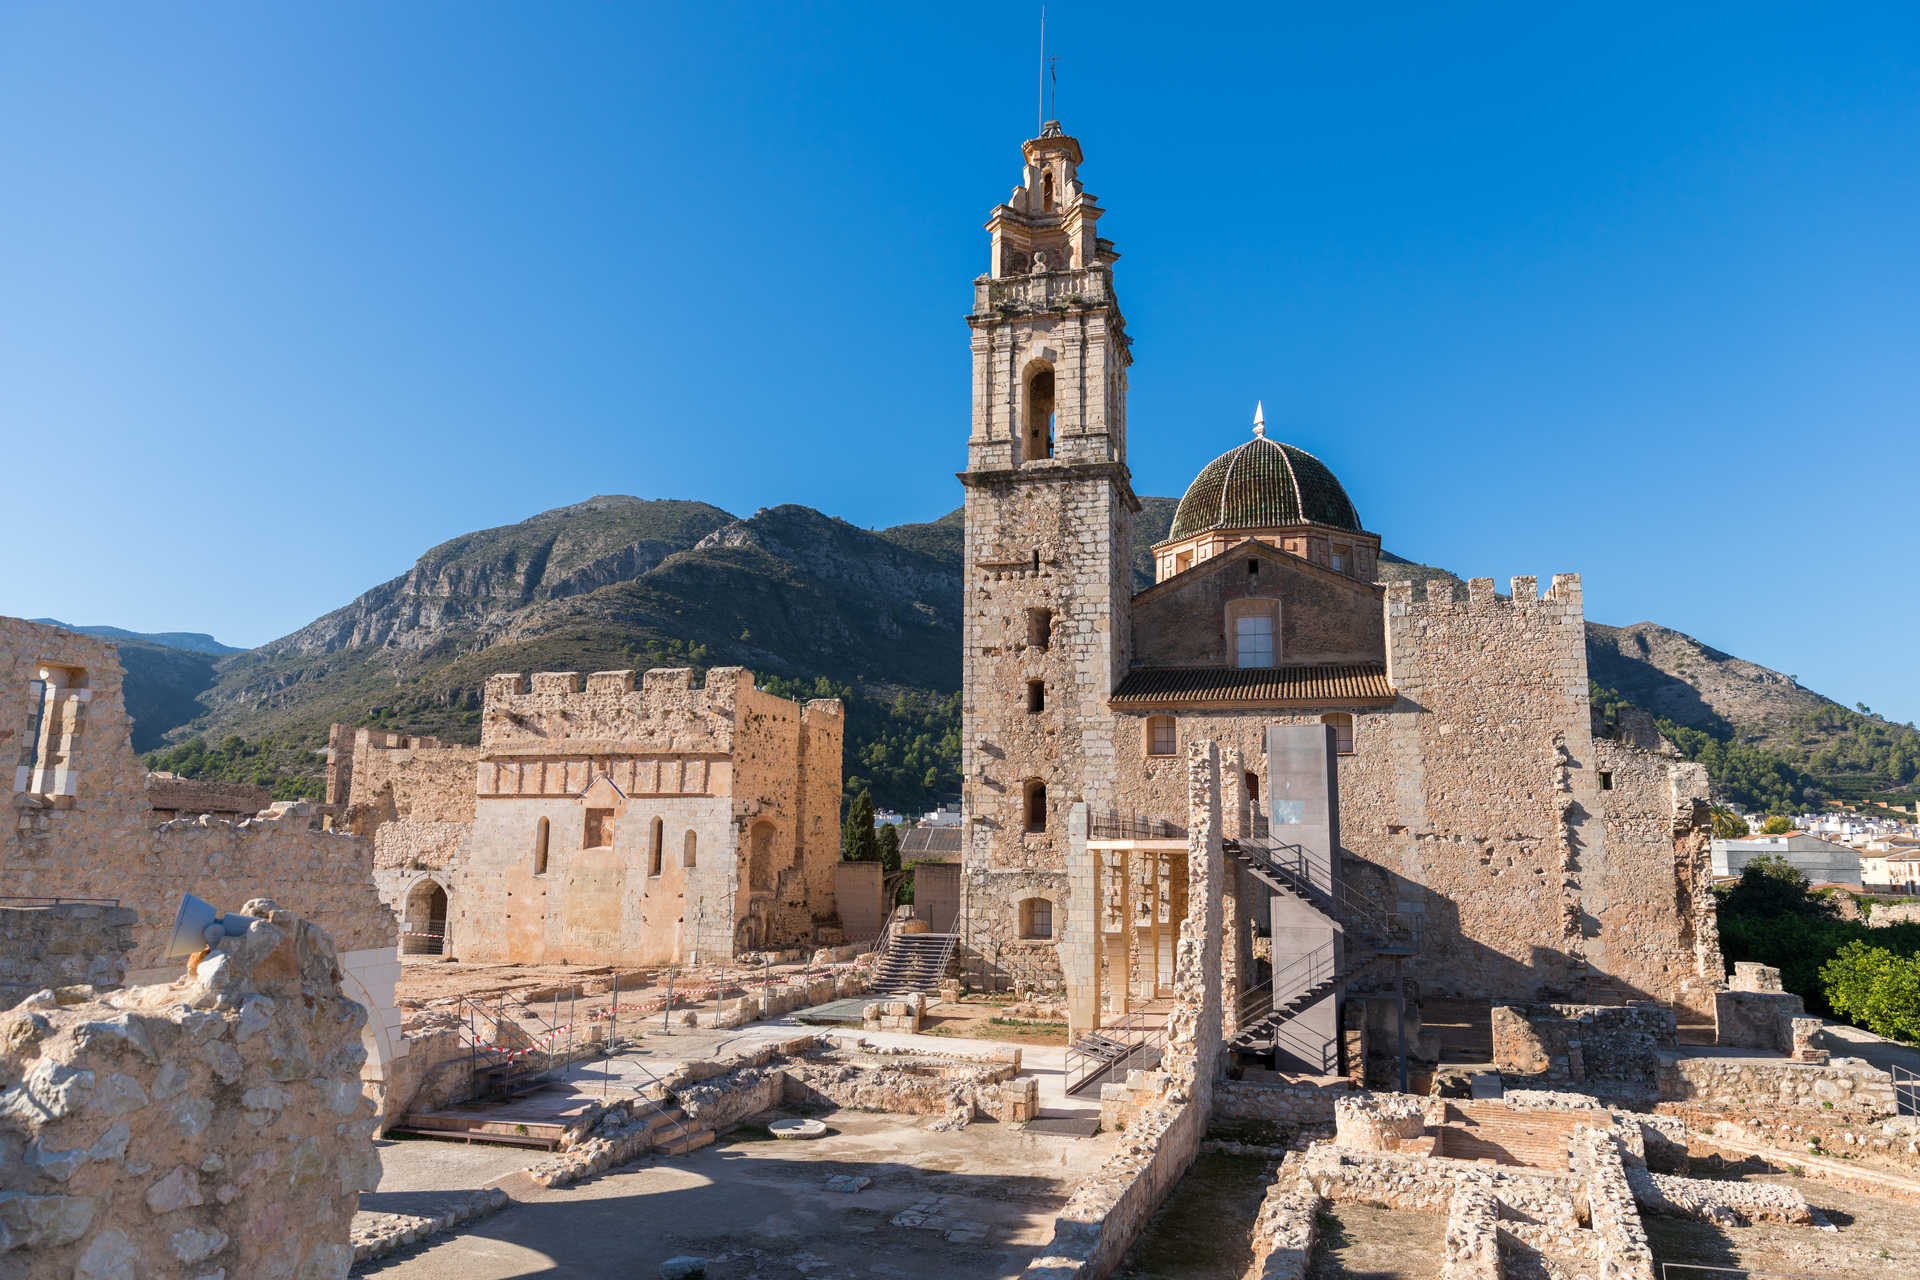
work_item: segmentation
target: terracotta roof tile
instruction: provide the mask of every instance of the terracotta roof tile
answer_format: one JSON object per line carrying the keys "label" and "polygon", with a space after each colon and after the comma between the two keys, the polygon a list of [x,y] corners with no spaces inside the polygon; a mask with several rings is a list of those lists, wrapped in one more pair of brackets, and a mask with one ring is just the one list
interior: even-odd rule
{"label": "terracotta roof tile", "polygon": [[1138,668],[1128,673],[1110,701],[1121,706],[1178,706],[1226,703],[1243,704],[1391,702],[1396,696],[1387,681],[1384,663],[1252,668]]}

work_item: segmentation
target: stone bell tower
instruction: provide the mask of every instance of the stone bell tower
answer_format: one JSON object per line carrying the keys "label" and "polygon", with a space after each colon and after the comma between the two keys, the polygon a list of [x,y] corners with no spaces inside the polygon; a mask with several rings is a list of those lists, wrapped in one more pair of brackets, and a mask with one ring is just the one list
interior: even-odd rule
{"label": "stone bell tower", "polygon": [[991,270],[976,279],[972,312],[973,408],[965,491],[964,693],[962,721],[964,928],[966,944],[1009,976],[1051,984],[1060,978],[1055,943],[1092,922],[1092,905],[1068,902],[1065,859],[1067,813],[1079,799],[1098,809],[1113,805],[1115,741],[1108,697],[1127,665],[1131,519],[1139,506],[1126,464],[1125,412],[1129,343],[1111,280],[1118,253],[1096,233],[1101,208],[1079,183],[1080,144],[1052,122],[1023,146],[1023,182],[990,216]]}

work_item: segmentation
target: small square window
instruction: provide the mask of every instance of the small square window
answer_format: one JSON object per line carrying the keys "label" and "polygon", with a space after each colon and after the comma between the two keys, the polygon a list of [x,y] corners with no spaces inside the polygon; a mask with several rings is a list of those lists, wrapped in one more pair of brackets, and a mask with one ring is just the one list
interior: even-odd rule
{"label": "small square window", "polygon": [[1172,716],[1153,716],[1147,720],[1147,752],[1149,756],[1165,757],[1175,755],[1177,750],[1176,722]]}
{"label": "small square window", "polygon": [[1601,790],[1613,790],[1613,775],[1611,771],[1599,771],[1599,785]]}
{"label": "small square window", "polygon": [[590,808],[586,810],[583,837],[583,848],[599,848],[611,846],[613,837],[613,810],[609,808]]}

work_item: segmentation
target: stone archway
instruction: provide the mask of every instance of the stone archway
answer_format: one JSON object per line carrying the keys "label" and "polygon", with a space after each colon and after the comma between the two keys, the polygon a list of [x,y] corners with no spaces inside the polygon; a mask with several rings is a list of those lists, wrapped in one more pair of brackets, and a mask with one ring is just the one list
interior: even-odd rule
{"label": "stone archway", "polygon": [[751,894],[770,893],[775,890],[774,844],[776,832],[775,824],[763,820],[753,824],[748,833],[748,887]]}
{"label": "stone archway", "polygon": [[449,895],[445,888],[431,878],[424,878],[410,887],[406,897],[400,951],[405,955],[442,955],[447,951],[449,910]]}

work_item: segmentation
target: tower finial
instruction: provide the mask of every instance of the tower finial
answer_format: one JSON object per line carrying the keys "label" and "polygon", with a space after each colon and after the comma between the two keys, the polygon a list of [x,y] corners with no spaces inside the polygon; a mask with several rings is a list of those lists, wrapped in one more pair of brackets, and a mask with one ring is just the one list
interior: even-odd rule
{"label": "tower finial", "polygon": [[1253,431],[1256,438],[1264,438],[1265,432],[1265,426],[1263,402],[1257,401],[1255,410]]}

